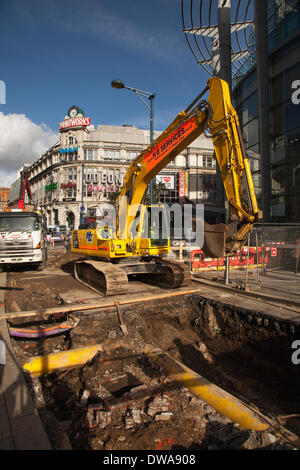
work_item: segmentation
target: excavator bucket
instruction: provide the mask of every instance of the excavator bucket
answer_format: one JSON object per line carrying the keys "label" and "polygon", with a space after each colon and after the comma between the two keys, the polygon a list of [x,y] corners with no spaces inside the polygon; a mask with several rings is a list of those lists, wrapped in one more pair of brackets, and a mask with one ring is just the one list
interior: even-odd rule
{"label": "excavator bucket", "polygon": [[221,223],[212,225],[204,222],[204,243],[202,249],[206,256],[213,258],[221,258],[225,256],[226,237],[228,229],[228,225]]}

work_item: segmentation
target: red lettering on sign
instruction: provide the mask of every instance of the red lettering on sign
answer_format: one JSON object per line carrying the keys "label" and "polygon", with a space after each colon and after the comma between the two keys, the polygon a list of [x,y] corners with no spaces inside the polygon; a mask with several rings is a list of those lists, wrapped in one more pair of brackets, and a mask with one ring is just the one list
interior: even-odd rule
{"label": "red lettering on sign", "polygon": [[153,168],[165,157],[186,137],[197,127],[194,117],[183,124],[175,131],[150,151],[144,158],[147,167],[149,172]]}
{"label": "red lettering on sign", "polygon": [[69,128],[74,127],[85,126],[89,126],[90,124],[90,118],[88,117],[80,117],[82,118],[68,119],[59,123],[59,129]]}

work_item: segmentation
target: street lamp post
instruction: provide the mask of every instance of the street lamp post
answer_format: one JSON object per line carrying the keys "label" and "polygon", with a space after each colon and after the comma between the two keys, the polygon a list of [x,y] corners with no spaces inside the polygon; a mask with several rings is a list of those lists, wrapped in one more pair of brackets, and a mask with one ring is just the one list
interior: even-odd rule
{"label": "street lamp post", "polygon": [[[154,102],[155,94],[127,86],[121,80],[117,79],[111,82],[112,87],[117,89],[121,89],[125,88],[133,92],[137,95],[150,111],[150,143],[152,143],[154,139]],[[150,204],[154,203],[153,202],[153,180],[151,180],[150,185]],[[144,98],[149,99],[151,105],[148,105]]]}
{"label": "street lamp post", "polygon": [[84,187],[84,163],[82,163],[82,172],[81,193],[81,199],[80,216],[80,224],[83,224],[84,222]]}

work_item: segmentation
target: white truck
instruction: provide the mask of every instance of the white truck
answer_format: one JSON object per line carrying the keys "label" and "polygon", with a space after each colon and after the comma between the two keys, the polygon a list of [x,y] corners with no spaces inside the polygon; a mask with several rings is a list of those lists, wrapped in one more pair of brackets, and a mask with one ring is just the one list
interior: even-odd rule
{"label": "white truck", "polygon": [[26,211],[19,209],[13,209],[9,212],[0,212],[0,272],[5,267],[10,265],[29,264],[35,266],[37,270],[41,271],[44,269],[47,258],[47,252],[46,235],[42,217],[39,213]]}

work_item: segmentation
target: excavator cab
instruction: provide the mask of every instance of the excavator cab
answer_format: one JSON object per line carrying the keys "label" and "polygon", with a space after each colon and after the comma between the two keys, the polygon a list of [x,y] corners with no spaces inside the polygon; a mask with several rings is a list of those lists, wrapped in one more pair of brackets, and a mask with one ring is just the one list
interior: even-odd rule
{"label": "excavator cab", "polygon": [[104,240],[107,239],[112,239],[114,238],[114,234],[112,229],[108,227],[107,223],[104,227],[98,227],[96,225],[96,230],[97,238],[100,239]]}
{"label": "excavator cab", "polygon": [[[168,216],[167,207],[161,204],[154,204],[152,205],[142,206],[140,211],[137,212],[137,215],[131,229],[132,238],[151,241],[149,247],[156,248],[169,246],[170,233],[169,232]],[[135,231],[132,229],[135,228]]]}

